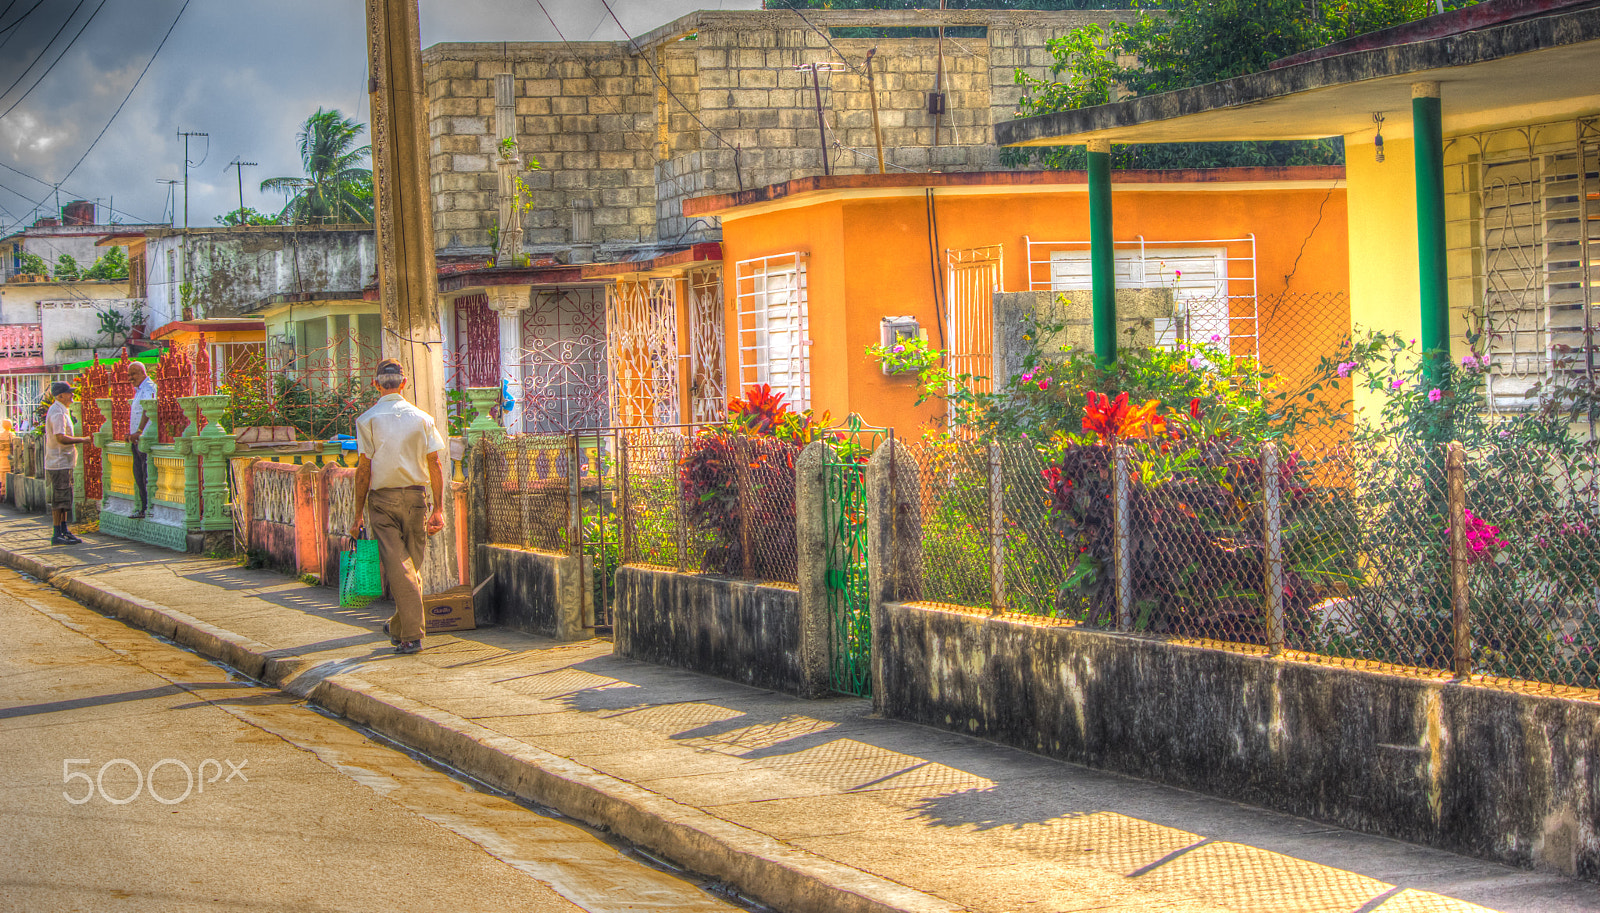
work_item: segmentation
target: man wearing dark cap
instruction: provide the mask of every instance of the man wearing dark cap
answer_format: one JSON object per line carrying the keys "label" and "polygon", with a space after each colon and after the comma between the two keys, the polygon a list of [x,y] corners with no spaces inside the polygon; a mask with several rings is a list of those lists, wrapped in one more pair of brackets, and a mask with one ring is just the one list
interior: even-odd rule
{"label": "man wearing dark cap", "polygon": [[73,477],[78,455],[76,447],[90,441],[88,436],[72,436],[74,430],[69,408],[74,398],[73,388],[68,382],[56,381],[50,387],[52,403],[47,413],[44,432],[44,463],[49,494],[49,505],[53,512],[55,525],[51,541],[53,545],[81,544],[81,540],[69,531],[68,526],[74,504]]}
{"label": "man wearing dark cap", "polygon": [[[357,538],[364,523],[364,511],[370,512],[372,531],[378,543],[384,576],[395,603],[395,612],[385,628],[396,647],[395,653],[418,653],[425,632],[420,574],[426,551],[427,537],[443,529],[443,467],[441,454],[445,446],[430,415],[405,400],[401,395],[407,381],[401,364],[388,358],[379,363],[373,384],[383,396],[357,420],[358,465],[355,480],[355,516],[348,533]],[[429,513],[427,492],[431,487],[432,509]]]}

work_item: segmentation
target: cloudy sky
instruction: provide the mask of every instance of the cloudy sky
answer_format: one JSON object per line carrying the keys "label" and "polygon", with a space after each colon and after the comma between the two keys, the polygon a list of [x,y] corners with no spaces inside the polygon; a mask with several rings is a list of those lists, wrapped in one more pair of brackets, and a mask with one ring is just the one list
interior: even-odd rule
{"label": "cloudy sky", "polygon": [[[99,200],[102,222],[112,204],[117,222],[183,220],[183,189],[159,183],[183,176],[183,149],[178,130],[210,133],[190,141],[189,224],[206,225],[240,204],[234,159],[260,164],[244,169],[244,204],[265,211],[280,209],[284,200],[255,190],[264,177],[302,174],[295,142],[298,125],[321,105],[368,120],[363,0],[187,0],[126,0],[0,0],[0,212],[2,234],[53,210],[58,182],[60,198]],[[423,46],[445,41],[559,40],[538,0],[420,0]],[[758,8],[759,0],[608,0],[629,35],[640,34],[695,8]],[[542,0],[567,40],[615,40],[623,34],[599,0]],[[171,34],[131,98],[127,95],[170,27]]]}

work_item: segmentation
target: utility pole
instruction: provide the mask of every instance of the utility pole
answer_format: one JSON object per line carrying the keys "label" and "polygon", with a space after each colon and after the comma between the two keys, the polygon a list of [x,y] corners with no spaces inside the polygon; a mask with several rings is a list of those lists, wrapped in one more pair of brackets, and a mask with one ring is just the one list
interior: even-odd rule
{"label": "utility pole", "polygon": [[188,170],[190,166],[189,155],[189,140],[193,137],[206,137],[209,141],[209,134],[204,132],[188,132],[179,130],[177,136],[183,140],[184,146],[183,186],[184,190],[184,211],[183,226],[186,230],[189,226],[188,215]]}
{"label": "utility pole", "polygon": [[416,406],[433,416],[439,429],[446,427],[442,329],[438,301],[426,127],[427,97],[424,93],[417,0],[366,0],[372,149],[383,355],[400,360],[409,380],[408,389]]}
{"label": "utility pole", "polygon": [[251,162],[245,162],[236,157],[228,166],[235,168],[238,180],[239,204],[239,209],[240,217],[243,218],[244,203],[242,187],[242,167],[255,167],[259,163]]}

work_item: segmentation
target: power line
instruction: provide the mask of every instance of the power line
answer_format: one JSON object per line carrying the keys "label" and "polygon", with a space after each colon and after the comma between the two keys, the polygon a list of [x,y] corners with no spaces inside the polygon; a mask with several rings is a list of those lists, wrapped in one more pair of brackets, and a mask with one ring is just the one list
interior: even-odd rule
{"label": "power line", "polygon": [[[583,68],[586,78],[592,79],[593,75],[587,58],[573,51],[571,41],[567,39],[545,5],[544,0],[535,0],[567,50],[574,54],[574,58]],[[609,94],[598,92],[592,97],[603,99],[618,117],[627,117],[626,113]],[[637,151],[650,152],[653,141],[643,139],[644,131],[628,128],[623,130],[624,135],[643,140],[643,146]],[[685,184],[686,176],[665,175],[679,191],[686,195],[693,192],[693,188]],[[600,21],[604,22],[603,15]]]}
{"label": "power line", "polygon": [[[0,113],[0,120],[10,114],[43,80],[65,56],[105,5],[108,0],[100,0],[99,4],[84,21],[82,25],[69,42],[44,71],[5,112]],[[86,0],[80,0],[79,8]],[[4,98],[4,93],[0,93],[0,98]],[[8,94],[10,89],[5,90]]]}
{"label": "power line", "polygon": [[[109,119],[72,167],[55,186],[65,183],[93,150],[131,98],[170,37],[189,4],[190,0],[186,0],[136,79]],[[0,161],[0,166],[48,186],[46,182]],[[146,220],[130,213],[121,213],[142,222]],[[108,207],[114,216],[118,211],[113,207]],[[7,228],[6,233],[10,232],[11,228]]]}
{"label": "power line", "polygon": [[[2,49],[11,39],[17,33],[13,30],[24,21],[43,4],[44,0],[39,0],[35,4],[10,24],[0,29],[0,32],[9,32],[4,40],[0,42],[0,49]],[[15,4],[15,0],[11,4],[7,6],[7,12]],[[0,17],[4,17],[1,13]]]}
{"label": "power line", "polygon": [[45,44],[41,46],[38,52],[19,73],[16,79],[4,90],[0,92],[0,100],[9,95],[26,77],[49,50],[70,24],[87,1],[88,0],[79,0],[77,5],[62,22],[56,33]]}
{"label": "power line", "polygon": [[694,120],[708,133],[737,154],[741,151],[738,147],[729,142],[702,120],[697,112],[689,107],[671,88],[669,84],[656,69],[648,54],[643,53],[641,47],[622,24],[609,4],[609,0],[600,0],[602,5],[638,55],[667,94]]}

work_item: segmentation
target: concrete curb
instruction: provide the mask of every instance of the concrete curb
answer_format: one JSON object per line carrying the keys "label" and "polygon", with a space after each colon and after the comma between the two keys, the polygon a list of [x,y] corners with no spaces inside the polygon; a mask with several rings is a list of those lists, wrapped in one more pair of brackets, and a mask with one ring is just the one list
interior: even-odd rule
{"label": "concrete curb", "polygon": [[962,913],[963,907],[884,878],[827,859],[599,771],[501,735],[455,715],[375,686],[352,675],[339,676],[344,663],[303,660],[117,589],[87,581],[82,576],[15,551],[0,548],[0,563],[35,576],[94,610],[168,638],[268,684],[294,694],[505,791],[613,833],[703,875],[715,878],[778,910],[799,913]]}

